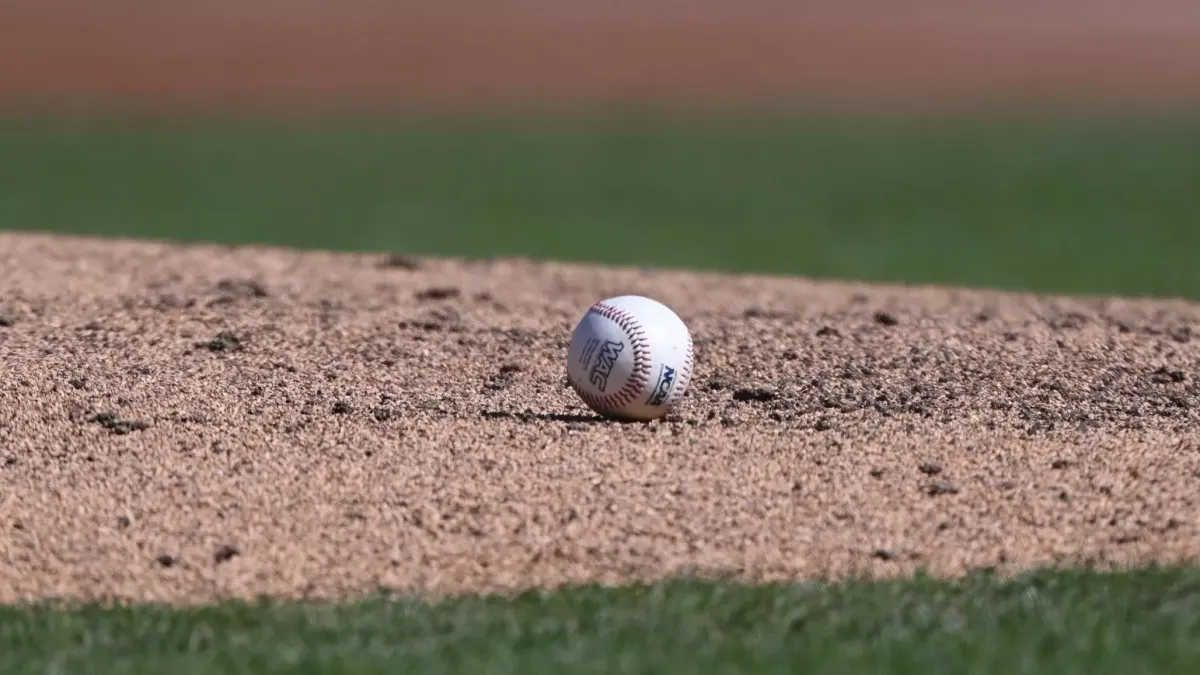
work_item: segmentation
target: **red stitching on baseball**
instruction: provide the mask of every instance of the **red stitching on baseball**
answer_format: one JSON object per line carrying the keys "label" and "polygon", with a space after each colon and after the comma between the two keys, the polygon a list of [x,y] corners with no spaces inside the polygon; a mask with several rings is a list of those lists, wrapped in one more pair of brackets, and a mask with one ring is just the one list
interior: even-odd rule
{"label": "red stitching on baseball", "polygon": [[681,368],[681,374],[679,382],[676,385],[676,390],[682,393],[686,391],[690,383],[694,358],[693,341],[689,333],[684,365]]}
{"label": "red stitching on baseball", "polygon": [[578,394],[592,409],[614,411],[635,401],[649,381],[652,367],[649,351],[649,340],[644,330],[634,317],[623,309],[600,302],[595,304],[589,311],[612,321],[622,328],[630,342],[634,362],[629,378],[621,389],[603,396],[596,396],[572,384]]}

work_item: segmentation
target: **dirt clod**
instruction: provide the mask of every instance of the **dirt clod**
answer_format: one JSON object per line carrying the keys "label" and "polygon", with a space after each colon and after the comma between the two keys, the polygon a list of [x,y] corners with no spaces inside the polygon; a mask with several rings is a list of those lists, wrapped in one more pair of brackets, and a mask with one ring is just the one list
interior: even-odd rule
{"label": "dirt clod", "polygon": [[899,555],[893,550],[884,548],[874,549],[872,556],[877,559],[885,561],[890,561],[898,559]]}
{"label": "dirt clod", "polygon": [[942,471],[942,465],[934,463],[927,462],[919,465],[918,469],[924,474],[930,476],[934,476],[940,474]]}
{"label": "dirt clod", "polygon": [[733,400],[743,402],[769,402],[778,399],[778,394],[774,391],[766,388],[758,387],[748,387],[735,390],[732,395]]}
{"label": "dirt clod", "polygon": [[203,348],[213,352],[227,352],[240,351],[243,347],[242,339],[230,332],[222,331],[210,340],[197,343],[197,347]]}
{"label": "dirt clod", "polygon": [[421,269],[421,265],[420,261],[417,257],[400,253],[391,253],[382,257],[378,263],[378,267],[385,269],[395,269],[413,271]]}
{"label": "dirt clod", "polygon": [[417,292],[415,296],[417,300],[444,300],[456,298],[461,295],[461,290],[456,287],[432,287]]}
{"label": "dirt clod", "polygon": [[524,370],[520,365],[510,363],[500,367],[497,373],[493,375],[485,385],[485,388],[490,390],[499,391],[507,389],[516,382],[516,375]]}
{"label": "dirt clod", "polygon": [[133,432],[146,430],[151,426],[148,422],[141,420],[130,420],[122,419],[117,413],[111,412],[102,412],[94,415],[90,420],[118,435],[124,435]]}
{"label": "dirt clod", "polygon": [[896,326],[900,323],[898,318],[893,314],[883,311],[877,311],[873,316],[874,321],[878,324],[885,326]]}
{"label": "dirt clod", "polygon": [[1179,383],[1186,380],[1186,374],[1182,371],[1169,369],[1163,365],[1153,372],[1151,378],[1154,382],[1161,383]]}
{"label": "dirt clod", "polygon": [[212,304],[231,304],[242,300],[264,298],[270,296],[267,288],[261,281],[254,279],[221,279],[216,285],[217,296],[213,299]]}
{"label": "dirt clod", "polygon": [[240,550],[234,546],[226,544],[218,548],[215,552],[213,557],[216,564],[221,564],[227,562],[240,555]]}
{"label": "dirt clod", "polygon": [[944,482],[936,482],[929,485],[925,491],[931,496],[951,495],[959,493],[959,489],[955,484]]}

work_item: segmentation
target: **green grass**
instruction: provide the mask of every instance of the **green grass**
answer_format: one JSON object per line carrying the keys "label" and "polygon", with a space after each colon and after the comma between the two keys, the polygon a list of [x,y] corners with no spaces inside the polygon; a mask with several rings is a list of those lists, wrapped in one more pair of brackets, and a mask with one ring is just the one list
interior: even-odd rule
{"label": "green grass", "polygon": [[274,127],[255,123],[148,124],[0,122],[0,229],[30,229],[235,242],[267,242],[309,247],[479,255],[512,254],[633,264],[684,266],[874,280],[944,283],[1064,292],[1200,296],[1200,120],[918,121],[759,121],[750,123],[716,121],[676,126],[628,123],[367,125]]}
{"label": "green grass", "polygon": [[277,673],[464,673],[554,675],[565,673],[854,673],[920,675],[937,672],[1008,675],[1115,675],[1195,673],[1200,666],[1200,571],[1153,569],[1109,575],[1081,572],[1040,572],[1008,583],[982,574],[954,584],[919,577],[913,581],[755,587],[687,581],[612,590],[588,587],[502,599],[495,597],[453,599],[430,605],[404,599],[375,599],[352,605],[280,604],[229,604],[184,610],[87,607],[70,611],[0,609],[0,673],[103,672],[118,675]]}

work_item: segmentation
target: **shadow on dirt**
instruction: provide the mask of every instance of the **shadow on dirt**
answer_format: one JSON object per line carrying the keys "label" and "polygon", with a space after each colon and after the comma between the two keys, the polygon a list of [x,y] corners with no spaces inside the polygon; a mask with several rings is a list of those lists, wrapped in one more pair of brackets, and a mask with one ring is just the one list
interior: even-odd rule
{"label": "shadow on dirt", "polygon": [[620,420],[610,419],[592,414],[540,413],[536,413],[530,410],[518,412],[495,410],[486,410],[481,413],[482,418],[491,420],[512,419],[528,422],[536,421],[543,422],[556,422],[594,424],[615,424],[624,423]]}

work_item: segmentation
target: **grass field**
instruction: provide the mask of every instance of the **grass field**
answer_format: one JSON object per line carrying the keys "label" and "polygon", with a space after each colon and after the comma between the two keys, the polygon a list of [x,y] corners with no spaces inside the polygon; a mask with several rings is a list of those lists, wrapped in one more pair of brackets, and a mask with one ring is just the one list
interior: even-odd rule
{"label": "grass field", "polygon": [[341,673],[701,673],[845,672],[914,675],[936,672],[988,674],[1107,675],[1194,673],[1200,666],[1200,572],[1159,568],[1130,574],[1035,573],[1007,583],[982,574],[953,585],[924,578],[914,581],[750,587],[680,581],[654,586],[611,590],[589,587],[554,593],[531,593],[513,598],[458,598],[427,606],[408,600],[374,599],[352,605],[226,605],[185,610],[154,608],[24,612],[0,609],[0,672],[98,672],[130,674]]}
{"label": "grass field", "polygon": [[[961,123],[816,123],[534,130],[526,127],[299,129],[256,127],[135,127],[12,123],[0,126],[0,228],[477,255],[506,254],[1074,292],[1200,296],[1198,192],[1200,181],[1200,123],[1147,121],[984,125]],[[1200,665],[1200,571],[1146,570],[1118,574],[1043,572],[1008,582],[981,575],[956,584],[931,580],[760,588],[683,581],[644,589],[581,589],[515,598],[451,599],[431,606],[403,598],[340,606],[231,604],[203,609],[0,609],[0,673],[337,673],[787,672],[1119,674],[1196,672]]]}
{"label": "grass field", "polygon": [[1200,125],[1193,121],[1143,121],[969,122],[808,122],[710,123],[672,127],[613,123],[551,128],[522,124],[270,128],[258,125],[141,126],[26,123],[0,124],[0,229],[46,229],[85,233],[289,244],[334,249],[386,249],[470,255],[516,254],[663,266],[690,266],[872,280],[947,283],[1049,291],[1200,296],[1200,272],[1192,253],[1200,247],[1196,186],[1200,184]]}

